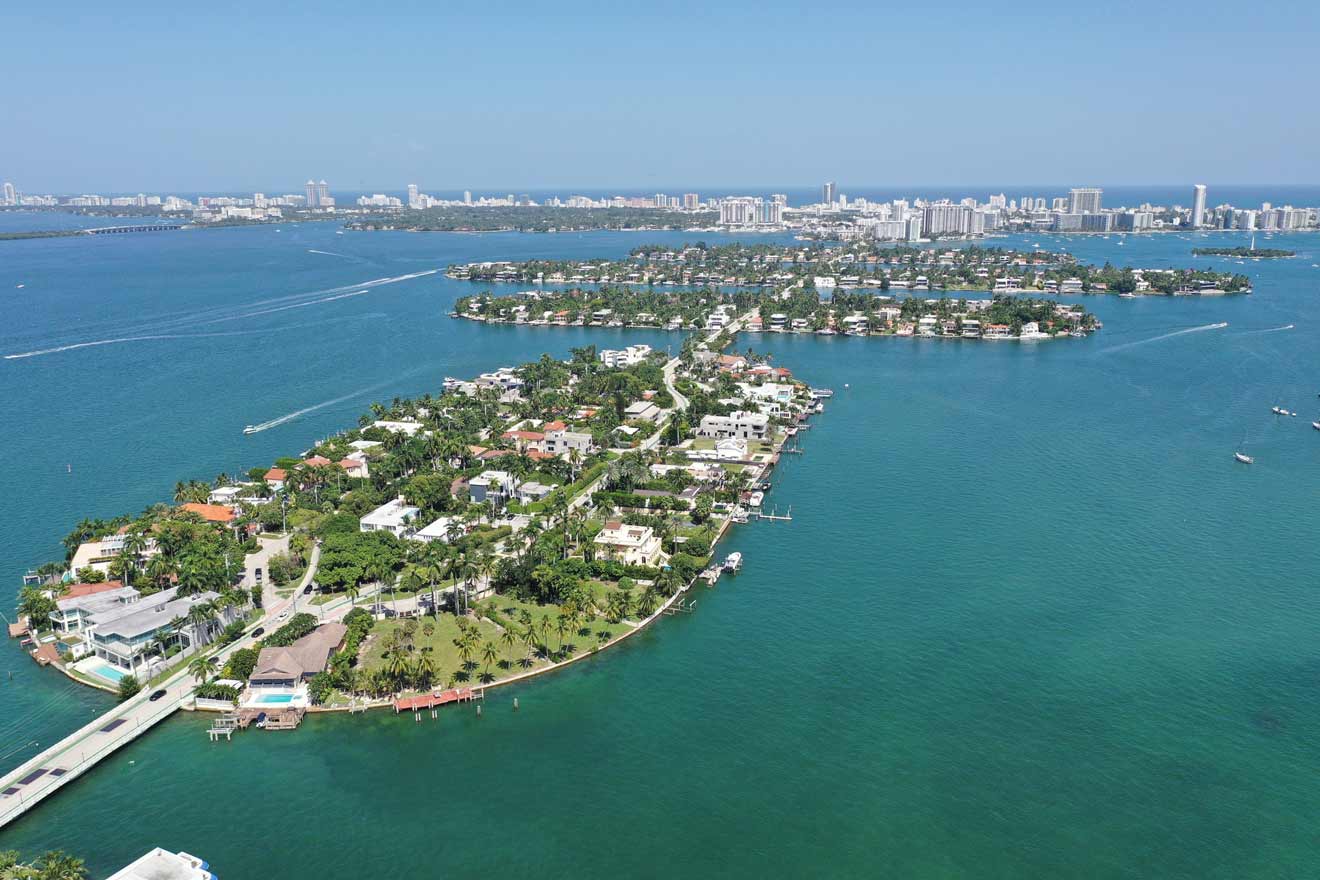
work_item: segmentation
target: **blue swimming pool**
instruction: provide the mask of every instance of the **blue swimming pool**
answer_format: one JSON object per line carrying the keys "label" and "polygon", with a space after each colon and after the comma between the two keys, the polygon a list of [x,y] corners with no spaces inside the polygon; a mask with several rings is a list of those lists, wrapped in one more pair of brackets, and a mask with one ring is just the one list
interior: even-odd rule
{"label": "blue swimming pool", "polygon": [[294,694],[261,694],[256,697],[253,702],[257,704],[266,705],[281,705],[291,703],[294,698]]}
{"label": "blue swimming pool", "polygon": [[126,671],[99,660],[89,663],[83,667],[89,674],[94,675],[115,683],[128,674]]}

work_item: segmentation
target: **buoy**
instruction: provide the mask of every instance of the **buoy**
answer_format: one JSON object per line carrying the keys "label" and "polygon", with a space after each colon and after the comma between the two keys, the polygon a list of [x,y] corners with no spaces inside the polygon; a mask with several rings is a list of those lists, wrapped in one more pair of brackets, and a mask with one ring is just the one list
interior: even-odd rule
{"label": "buoy", "polygon": [[[513,708],[516,712],[519,708],[519,702],[517,696],[513,700]],[[12,678],[12,671],[11,676]]]}
{"label": "buoy", "polygon": [[482,708],[480,704],[478,704],[476,708],[478,717],[480,717],[482,713]]}

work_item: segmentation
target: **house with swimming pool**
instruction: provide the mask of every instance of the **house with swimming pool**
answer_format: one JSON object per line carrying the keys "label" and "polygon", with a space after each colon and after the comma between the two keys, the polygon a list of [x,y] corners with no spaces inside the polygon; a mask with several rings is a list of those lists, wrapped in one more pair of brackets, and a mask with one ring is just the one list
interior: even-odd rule
{"label": "house with swimming pool", "polygon": [[237,606],[220,609],[212,621],[205,624],[186,622],[190,612],[196,607],[219,599],[218,593],[208,591],[185,597],[178,596],[175,587],[128,602],[116,604],[93,613],[82,622],[86,652],[104,662],[108,670],[98,667],[91,672],[115,680],[125,674],[141,675],[144,670],[150,672],[163,663],[163,654],[177,646],[184,653],[209,640],[210,632],[242,616],[242,610]]}
{"label": "house with swimming pool", "polygon": [[343,623],[326,623],[287,646],[268,646],[261,649],[255,666],[248,680],[248,687],[240,701],[240,707],[267,709],[290,706],[305,707],[309,702],[306,685],[314,675],[325,670],[330,658],[343,644],[348,629]]}

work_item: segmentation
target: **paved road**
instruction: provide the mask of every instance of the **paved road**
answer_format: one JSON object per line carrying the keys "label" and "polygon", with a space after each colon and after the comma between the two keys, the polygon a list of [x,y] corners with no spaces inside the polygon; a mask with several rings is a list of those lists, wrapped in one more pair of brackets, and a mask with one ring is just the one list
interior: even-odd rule
{"label": "paved road", "polygon": [[[159,685],[145,687],[138,695],[124,702],[23,764],[0,779],[0,828],[8,824],[67,783],[174,712],[188,700],[196,683],[187,671],[185,665]],[[307,572],[294,595],[265,609],[265,614],[253,627],[271,627],[286,610],[292,611],[301,588],[311,581],[315,574],[320,554],[319,544],[313,548]],[[235,650],[253,646],[256,639],[249,633],[212,655],[220,667]],[[153,701],[150,695],[163,690],[163,696]]]}

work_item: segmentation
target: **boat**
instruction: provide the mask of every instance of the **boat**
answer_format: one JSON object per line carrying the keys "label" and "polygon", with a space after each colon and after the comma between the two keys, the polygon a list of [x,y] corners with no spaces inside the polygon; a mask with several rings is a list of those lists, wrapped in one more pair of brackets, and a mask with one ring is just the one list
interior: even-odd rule
{"label": "boat", "polygon": [[818,400],[832,398],[834,394],[833,389],[821,388],[812,388],[811,393],[812,397]]}
{"label": "boat", "polygon": [[1320,431],[1320,420],[1312,421],[1312,426],[1314,430]]}
{"label": "boat", "polygon": [[755,491],[750,495],[749,504],[752,507],[760,507],[764,499],[764,493],[761,491]]}
{"label": "boat", "polygon": [[1234,457],[1239,463],[1250,464],[1254,463],[1254,458],[1239,451],[1234,453]]}
{"label": "boat", "polygon": [[257,433],[258,429],[255,425],[246,425],[242,432],[246,435]]}
{"label": "boat", "polygon": [[742,554],[736,551],[729,554],[724,563],[724,569],[732,573],[736,573],[742,568]]}
{"label": "boat", "polygon": [[824,412],[824,408],[823,404],[818,402],[815,406],[813,411],[817,414],[820,414]]}
{"label": "boat", "polygon": [[1284,416],[1295,416],[1295,413],[1276,405],[1271,410],[1274,414]]}
{"label": "boat", "polygon": [[734,508],[730,515],[730,518],[733,522],[742,524],[747,523],[749,519],[747,511],[743,508],[739,506]]}

